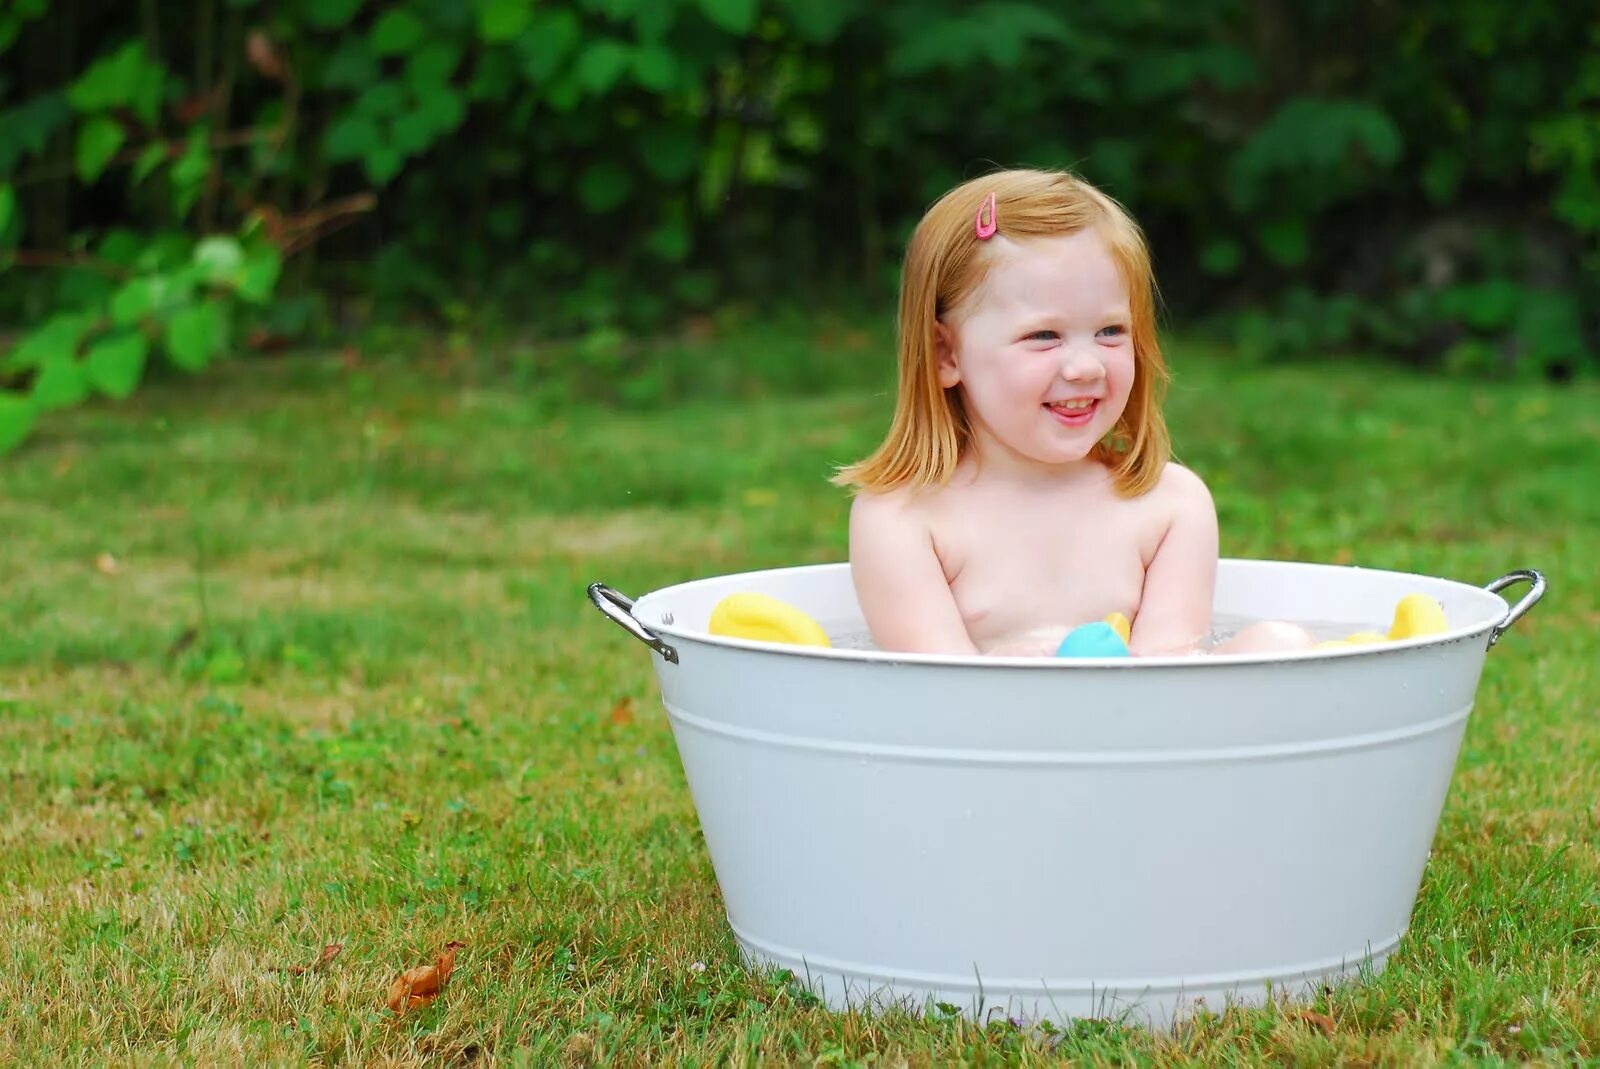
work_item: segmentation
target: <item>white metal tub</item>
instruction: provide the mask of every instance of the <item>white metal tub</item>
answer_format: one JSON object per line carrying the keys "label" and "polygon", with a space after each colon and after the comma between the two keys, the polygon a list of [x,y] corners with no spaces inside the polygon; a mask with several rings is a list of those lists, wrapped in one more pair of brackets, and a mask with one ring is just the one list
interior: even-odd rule
{"label": "white metal tub", "polygon": [[[751,962],[789,968],[831,1007],[949,1002],[978,1018],[1001,1013],[1031,1020],[1118,1016],[1163,1027],[1202,1000],[1213,1009],[1294,994],[1383,964],[1406,930],[1488,647],[1544,593],[1538,572],[1514,572],[1485,588],[1412,574],[1285,562],[1222,560],[1214,610],[1232,617],[1365,621],[1383,627],[1403,594],[1421,591],[1441,601],[1452,630],[1429,638],[1293,654],[1104,660],[956,657],[770,645],[708,635],[709,611],[727,593],[757,590],[798,606],[833,631],[864,628],[845,563],[729,575],[671,586],[633,601],[598,583],[589,589],[596,606],[653,648],[659,684],[734,934]],[[1496,592],[1520,580],[1534,585],[1514,608]]]}

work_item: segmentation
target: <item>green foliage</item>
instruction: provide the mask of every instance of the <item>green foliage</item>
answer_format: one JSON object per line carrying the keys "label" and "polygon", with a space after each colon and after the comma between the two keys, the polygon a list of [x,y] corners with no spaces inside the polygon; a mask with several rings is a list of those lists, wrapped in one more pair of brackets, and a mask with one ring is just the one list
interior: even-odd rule
{"label": "green foliage", "polygon": [[114,52],[92,63],[67,91],[67,100],[77,112],[88,114],[102,113],[121,108],[129,109],[145,126],[155,125],[165,77],[165,68],[147,55],[142,41],[134,40],[128,42]]}
{"label": "green foliage", "polygon": [[76,171],[80,180],[86,184],[93,183],[100,176],[124,142],[125,132],[121,124],[111,117],[104,115],[93,115],[79,128],[76,155]]}
{"label": "green foliage", "polygon": [[[933,196],[992,164],[1073,167],[1129,205],[1153,239],[1163,292],[1175,317],[1210,317],[1250,351],[1272,358],[1359,347],[1472,373],[1561,374],[1596,370],[1600,335],[1600,24],[1579,4],[1524,10],[1487,0],[1345,6],[1018,0],[448,0],[224,2],[190,25],[163,8],[88,0],[75,11],[33,0],[0,9],[0,58],[61,54],[60,62],[7,64],[0,93],[0,318],[20,328],[0,389],[48,392],[35,413],[168,365],[195,370],[272,324],[316,322],[311,310],[353,291],[377,309],[460,324],[464,307],[509,311],[546,335],[649,329],[723,303],[841,290],[883,302],[908,228]],[[35,359],[32,337],[64,314],[89,320],[66,358]],[[307,259],[279,294],[285,256]]]}
{"label": "green foliage", "polygon": [[[114,226],[81,230],[68,236],[74,252],[45,254],[67,265],[52,290],[53,310],[34,319],[0,361],[0,452],[19,444],[44,414],[81,404],[96,394],[118,400],[128,397],[149,370],[152,353],[183,370],[199,371],[227,350],[236,306],[270,304],[282,265],[282,251],[264,236],[259,212],[240,216],[232,233],[195,225],[194,212],[220,167],[211,121],[199,117],[175,124],[165,108],[169,88],[181,92],[187,87],[135,37],[105,49],[72,80],[7,109],[0,134],[0,178],[7,178],[32,157],[48,157],[60,132],[72,124],[71,174],[84,186],[119,184],[132,196],[137,189],[152,219],[164,224],[139,231]],[[16,183],[0,180],[0,249],[47,234],[50,224],[22,226],[27,202]]]}

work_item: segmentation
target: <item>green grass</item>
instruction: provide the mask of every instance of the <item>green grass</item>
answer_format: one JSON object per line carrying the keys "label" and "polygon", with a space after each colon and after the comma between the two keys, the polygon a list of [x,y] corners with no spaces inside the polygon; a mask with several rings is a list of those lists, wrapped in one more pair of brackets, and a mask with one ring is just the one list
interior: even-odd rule
{"label": "green grass", "polygon": [[[552,401],[549,391],[477,365],[361,366],[310,358],[244,365],[149,391],[131,403],[55,417],[24,450],[0,462],[0,785],[0,1064],[710,1064],[1160,1063],[1561,1064],[1600,1058],[1600,706],[1593,636],[1600,623],[1600,392],[1436,381],[1369,364],[1264,371],[1178,345],[1171,414],[1180,455],[1213,485],[1227,555],[1346,561],[1484,581],[1521,566],[1545,569],[1552,592],[1490,655],[1410,932],[1380,979],[1321,997],[1331,1035],[1278,1008],[1208,1017],[1171,1036],[1091,1022],[1054,1037],[952,1020],[827,1014],[782,978],[741,971],[645,651],[586,605],[584,584],[599,578],[634,594],[705,574],[844,558],[846,501],[825,476],[872,445],[888,415],[881,389],[789,400],[710,401],[624,414]],[[456,939],[467,942],[442,999],[397,1021],[380,1004],[389,981]],[[854,356],[830,347],[843,386],[884,379],[888,358],[858,341]],[[287,975],[331,941],[345,949],[323,972]],[[753,333],[723,344],[717,359],[769,343]]]}

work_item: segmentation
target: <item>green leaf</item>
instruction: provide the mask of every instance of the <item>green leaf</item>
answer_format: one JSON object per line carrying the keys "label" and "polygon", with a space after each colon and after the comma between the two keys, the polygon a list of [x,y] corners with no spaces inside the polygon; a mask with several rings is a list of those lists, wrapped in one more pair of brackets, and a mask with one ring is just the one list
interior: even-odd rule
{"label": "green leaf", "polygon": [[699,7],[710,21],[727,32],[741,36],[749,33],[754,27],[759,9],[759,0],[699,0]]}
{"label": "green leaf", "polygon": [[71,121],[73,114],[62,92],[56,91],[37,96],[15,107],[0,110],[0,174],[13,172],[19,159],[26,154],[42,155],[50,138]]}
{"label": "green leaf", "polygon": [[479,34],[484,41],[493,43],[514,40],[528,27],[531,14],[531,3],[527,0],[479,0],[478,9]]}
{"label": "green leaf", "polygon": [[32,386],[32,394],[37,412],[44,412],[73,406],[81,403],[88,397],[90,390],[88,379],[80,362],[72,355],[57,355],[42,364]]}
{"label": "green leaf", "polygon": [[[1002,71],[1013,70],[1036,41],[1075,44],[1071,27],[1060,14],[1046,9],[1049,5],[1022,3],[991,2],[960,13],[925,12],[908,7],[897,25],[891,25],[891,41],[887,57],[887,70],[896,75],[919,74],[942,68],[959,71],[984,62]],[[1087,75],[1080,74],[1076,80],[1083,81]]]}
{"label": "green leaf", "polygon": [[672,287],[674,292],[688,304],[699,307],[709,306],[717,296],[717,280],[714,274],[704,271],[698,272],[682,271],[675,274]]}
{"label": "green leaf", "polygon": [[208,283],[221,286],[232,285],[236,280],[244,262],[244,252],[237,239],[227,235],[213,235],[202,240],[196,247],[193,258],[202,280]]}
{"label": "green leaf", "polygon": [[356,100],[356,109],[363,114],[376,117],[392,117],[402,113],[407,103],[407,97],[400,83],[393,81],[380,81],[368,87]]}
{"label": "green leaf", "polygon": [[603,94],[613,86],[630,65],[632,53],[628,46],[618,40],[606,38],[588,45],[579,55],[576,68],[576,74],[579,85],[586,91],[595,95]]}
{"label": "green leaf", "polygon": [[223,348],[226,334],[226,322],[222,306],[214,301],[203,301],[179,310],[168,322],[166,336],[168,354],[175,365],[189,371],[197,371],[205,367]]}
{"label": "green leaf", "polygon": [[5,234],[15,214],[16,204],[15,190],[10,183],[0,183],[0,238]]}
{"label": "green leaf", "polygon": [[379,144],[370,149],[363,159],[364,168],[369,178],[377,185],[387,185],[402,169],[404,158],[396,148],[386,144]]}
{"label": "green leaf", "polygon": [[424,120],[435,133],[449,133],[457,129],[465,117],[466,109],[462,95],[457,91],[446,88],[441,88],[430,93],[421,99],[417,110]]}
{"label": "green leaf", "polygon": [[145,336],[137,330],[127,330],[103,337],[91,346],[84,362],[89,383],[103,394],[119,400],[130,395],[141,379],[150,344]]}
{"label": "green leaf", "polygon": [[148,276],[133,278],[123,284],[113,296],[110,304],[112,321],[120,325],[128,325],[136,323],[155,309],[159,301],[159,285],[156,277]]}
{"label": "green leaf", "polygon": [[1257,238],[1269,257],[1282,266],[1294,266],[1303,263],[1309,255],[1309,243],[1307,229],[1302,219],[1263,223],[1257,230]]}
{"label": "green leaf", "polygon": [[545,94],[546,101],[552,109],[561,114],[573,113],[581,102],[583,94],[582,89],[573,75],[569,74],[553,81],[548,87]]}
{"label": "green leaf", "polygon": [[235,289],[239,298],[254,304],[266,304],[270,299],[282,268],[282,258],[277,248],[265,244],[252,247],[246,255],[243,267],[237,279]]}
{"label": "green leaf", "polygon": [[124,227],[113,227],[105,232],[96,249],[96,255],[101,259],[125,268],[132,268],[146,245],[144,236]]}
{"label": "green leaf", "polygon": [[97,180],[120,148],[125,138],[125,133],[120,123],[108,116],[96,115],[85,122],[78,130],[75,160],[76,171],[80,180],[87,184]]}
{"label": "green leaf", "polygon": [[558,70],[577,45],[582,35],[581,23],[573,12],[564,8],[552,12],[536,11],[528,31],[519,39],[518,47],[523,57],[525,74],[541,88]]}
{"label": "green leaf", "polygon": [[1494,277],[1479,283],[1460,284],[1448,287],[1439,292],[1437,302],[1439,312],[1445,316],[1462,320],[1475,329],[1488,332],[1502,330],[1512,323],[1526,295],[1524,288],[1508,278]]}
{"label": "green leaf", "polygon": [[197,126],[191,132],[184,152],[173,165],[170,174],[173,190],[174,204],[180,216],[186,216],[198,195],[202,184],[210,173],[211,163],[209,148],[209,127]]}
{"label": "green leaf", "polygon": [[419,155],[435,140],[437,131],[431,118],[419,109],[395,119],[388,128],[388,143],[395,151],[403,156]]}
{"label": "green leaf", "polygon": [[352,36],[346,39],[333,54],[322,71],[321,86],[327,88],[361,89],[381,79],[381,68],[364,39]]}
{"label": "green leaf", "polygon": [[377,127],[367,115],[352,112],[348,112],[330,126],[325,134],[324,149],[328,160],[335,163],[363,158],[380,144],[380,135]]}
{"label": "green leaf", "polygon": [[406,80],[414,94],[421,95],[446,87],[461,60],[461,52],[453,43],[442,41],[433,41],[422,46],[411,54],[406,63]]}
{"label": "green leaf", "polygon": [[141,152],[132,169],[132,180],[135,184],[142,183],[167,157],[167,145],[163,142],[153,142],[145,147]]}
{"label": "green leaf", "polygon": [[664,46],[657,44],[640,45],[633,58],[633,72],[635,81],[643,87],[658,93],[666,93],[676,86],[678,78],[678,64],[676,55]]}
{"label": "green leaf", "polygon": [[591,166],[585,169],[579,179],[579,195],[582,202],[593,213],[604,213],[613,210],[626,201],[632,190],[633,182],[631,174],[615,162],[606,161]]}
{"label": "green leaf", "polygon": [[175,304],[188,299],[191,293],[192,279],[174,274],[153,273],[129,279],[111,296],[110,307],[112,323],[123,326],[133,325],[150,316],[158,314]]}
{"label": "green leaf", "polygon": [[680,126],[659,125],[645,132],[637,141],[644,166],[656,177],[665,182],[673,183],[683,180],[694,173],[699,161],[699,142],[693,131]]}
{"label": "green leaf", "polygon": [[92,325],[96,317],[88,313],[64,312],[56,315],[21,339],[0,362],[0,370],[19,371],[43,367],[46,362],[64,357],[69,358],[75,357],[80,342]]}
{"label": "green leaf", "polygon": [[469,87],[469,94],[476,100],[497,101],[508,96],[517,77],[512,53],[507,49],[488,50],[477,57]]}
{"label": "green leaf", "polygon": [[1218,238],[1208,242],[1202,250],[1200,257],[1200,267],[1205,273],[1215,276],[1226,276],[1234,274],[1238,270],[1242,260],[1242,251],[1236,241],[1226,238]]}
{"label": "green leaf", "polygon": [[861,0],[788,0],[789,21],[802,39],[812,44],[823,44],[833,40],[848,21],[860,14]]}
{"label": "green leaf", "polygon": [[647,4],[632,16],[632,20],[637,39],[642,42],[657,42],[663,39],[673,26],[677,11],[677,3],[655,2]]}
{"label": "green leaf", "polygon": [[369,39],[373,51],[378,55],[393,55],[410,52],[426,38],[427,31],[421,20],[404,8],[385,11],[373,26]]}
{"label": "green leaf", "polygon": [[132,266],[141,271],[157,271],[181,268],[192,263],[193,239],[183,231],[162,231],[153,233],[147,233],[136,239],[140,244]]}
{"label": "green leaf", "polygon": [[333,29],[345,27],[351,23],[361,8],[363,0],[317,0],[317,2],[302,5],[299,9],[311,24],[321,29]]}
{"label": "green leaf", "polygon": [[37,413],[30,397],[0,391],[0,453],[9,452],[24,440],[31,431]]}
{"label": "green leaf", "polygon": [[666,216],[646,239],[646,248],[660,258],[672,263],[679,263],[687,258],[691,250],[691,235],[689,226],[682,210]]}
{"label": "green leaf", "polygon": [[68,87],[67,98],[73,108],[82,113],[102,112],[117,108],[128,108],[147,125],[155,125],[165,78],[165,69],[146,54],[142,40],[134,39],[118,50],[95,61]]}
{"label": "green leaf", "polygon": [[1522,297],[1516,318],[1514,334],[1526,349],[1530,364],[1535,368],[1542,368],[1563,360],[1580,361],[1585,353],[1583,317],[1577,298],[1567,293],[1544,290],[1526,289]]}

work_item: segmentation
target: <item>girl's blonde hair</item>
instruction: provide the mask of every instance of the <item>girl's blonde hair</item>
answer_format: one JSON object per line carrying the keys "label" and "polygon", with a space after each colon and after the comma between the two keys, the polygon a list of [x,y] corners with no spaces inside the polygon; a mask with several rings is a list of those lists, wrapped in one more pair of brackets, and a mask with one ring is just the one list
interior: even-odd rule
{"label": "girl's blonde hair", "polygon": [[975,232],[976,217],[987,196],[994,194],[996,233],[1014,239],[1071,234],[1094,226],[1119,267],[1129,291],[1136,374],[1127,407],[1109,441],[1097,444],[1091,455],[1110,468],[1119,493],[1132,498],[1154,487],[1170,455],[1170,441],[1160,407],[1168,376],[1155,333],[1155,290],[1148,248],[1138,225],[1116,201],[1069,173],[1010,169],[966,182],[947,193],[930,208],[913,233],[905,258],[898,315],[899,384],[895,414],[887,438],[872,455],[837,472],[834,483],[880,493],[904,486],[927,488],[945,485],[972,442],[972,431],[958,390],[939,385],[935,339],[938,320],[960,306],[983,283],[991,258]]}

